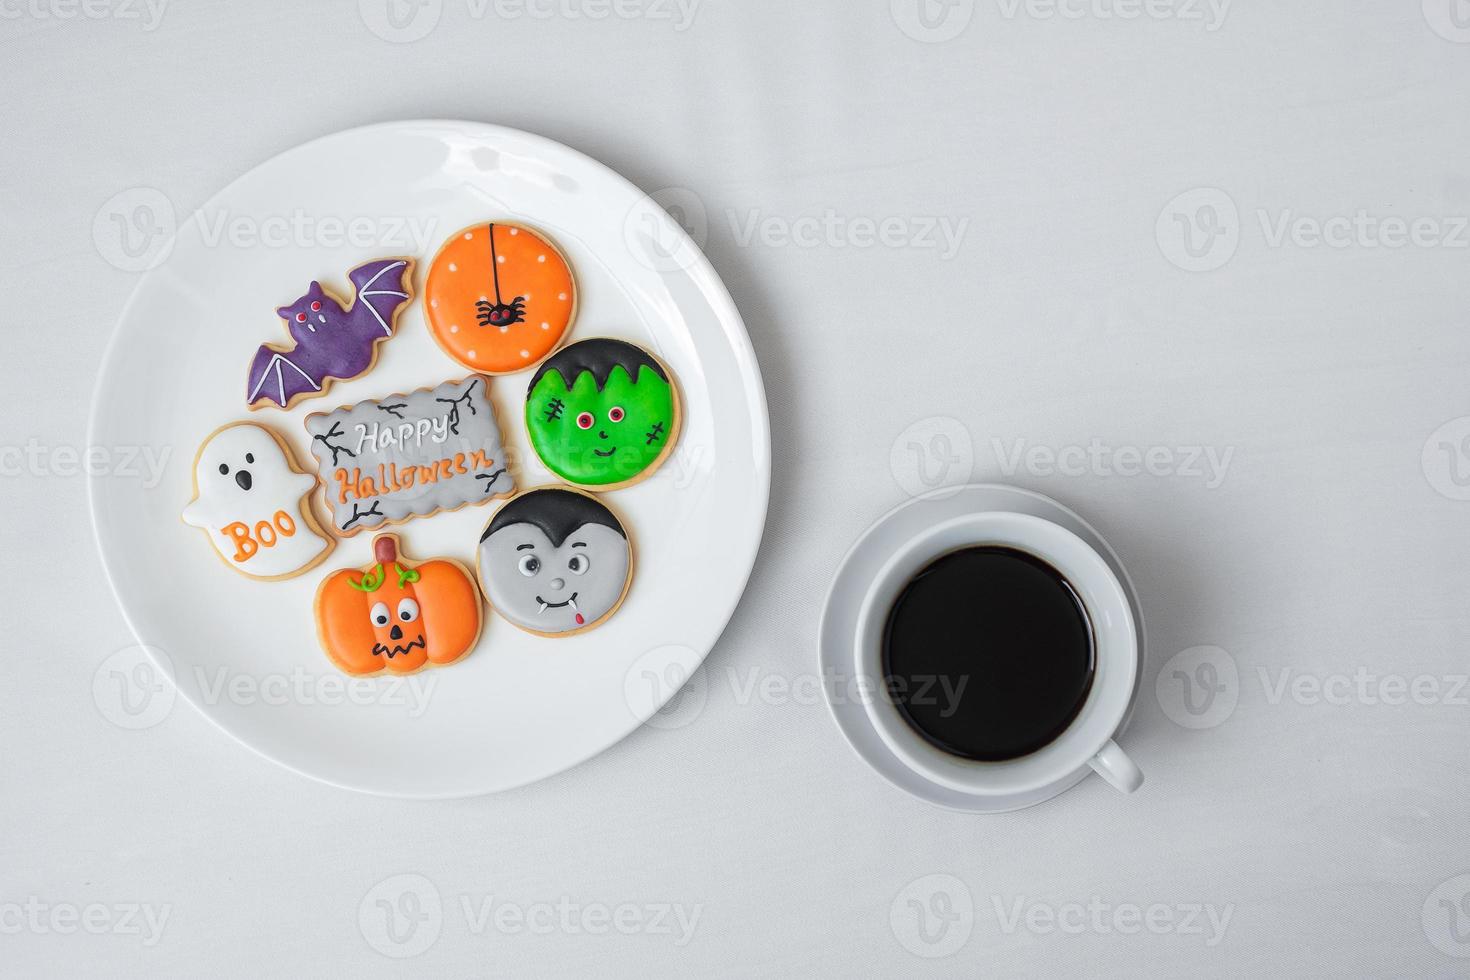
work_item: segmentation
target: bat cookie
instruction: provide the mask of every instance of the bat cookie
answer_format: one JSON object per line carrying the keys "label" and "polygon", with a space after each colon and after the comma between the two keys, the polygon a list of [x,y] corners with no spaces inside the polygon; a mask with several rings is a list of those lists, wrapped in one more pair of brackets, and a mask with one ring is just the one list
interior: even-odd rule
{"label": "bat cookie", "polygon": [[545,487],[528,490],[509,500],[485,527],[479,543],[477,561],[481,585],[492,608],[514,625],[529,632],[549,636],[567,636],[596,627],[612,615],[621,604],[631,583],[633,560],[631,544],[622,523],[596,496],[566,487]]}
{"label": "bat cookie", "polygon": [[298,468],[286,443],[267,427],[249,422],[236,422],[212,432],[198,451],[193,468],[194,496],[181,515],[186,524],[204,529],[219,556],[236,571],[260,579],[280,579],[295,576],[316,565],[331,552],[336,542],[319,527],[310,504],[310,496],[317,486],[317,478]]}
{"label": "bat cookie", "polygon": [[544,362],[534,375],[526,392],[525,417],[530,442],[545,465],[566,482],[592,490],[609,490],[635,483],[650,475],[669,454],[678,435],[681,417],[677,388],[667,367],[653,355],[631,343],[609,338],[595,338],[572,343]]}
{"label": "bat cookie", "polygon": [[473,374],[463,380],[339,408],[331,412],[309,414],[305,420],[336,531],[344,535],[510,495],[515,489],[494,410],[487,394],[488,379]]}
{"label": "bat cookie", "polygon": [[262,344],[251,363],[247,381],[247,405],[254,410],[270,404],[283,409],[291,407],[297,400],[324,395],[334,380],[349,380],[368,372],[376,361],[378,344],[393,335],[397,314],[408,304],[412,291],[411,281],[412,259],[392,258],[363,263],[348,274],[356,294],[348,307],[314,280],[304,295],[276,312],[284,320],[292,342],[290,346]]}
{"label": "bat cookie", "polygon": [[431,335],[448,355],[471,370],[493,375],[517,372],[538,363],[557,347],[574,317],[577,296],[571,271],[563,255],[544,235],[525,226],[495,222],[474,225],[457,232],[441,248],[430,265],[425,284],[425,312]]}
{"label": "bat cookie", "polygon": [[315,612],[319,641],[330,660],[341,670],[354,676],[377,673],[408,674],[430,665],[444,665],[460,659],[476,645],[483,625],[480,595],[468,570],[458,562],[442,557],[414,563],[402,553],[397,535],[386,533],[373,538],[373,561],[365,568],[340,570],[329,575],[316,591]]}

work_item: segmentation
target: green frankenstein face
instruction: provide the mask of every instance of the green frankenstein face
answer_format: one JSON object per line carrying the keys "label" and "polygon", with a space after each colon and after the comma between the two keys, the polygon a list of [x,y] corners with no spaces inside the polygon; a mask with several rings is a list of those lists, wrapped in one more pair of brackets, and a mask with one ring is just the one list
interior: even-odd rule
{"label": "green frankenstein face", "polygon": [[532,380],[526,401],[526,422],[531,443],[546,466],[569,483],[592,487],[616,484],[637,478],[661,458],[675,432],[675,394],[664,368],[640,348],[622,341],[594,338],[568,346],[544,364]]}

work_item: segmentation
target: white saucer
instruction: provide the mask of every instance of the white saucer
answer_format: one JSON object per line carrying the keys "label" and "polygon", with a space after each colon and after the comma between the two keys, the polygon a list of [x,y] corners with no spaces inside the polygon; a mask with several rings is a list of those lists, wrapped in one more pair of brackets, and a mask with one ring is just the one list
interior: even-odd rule
{"label": "white saucer", "polygon": [[[829,591],[819,630],[819,658],[822,676],[848,677],[852,670],[854,637],[859,607],[872,579],[892,554],[919,530],[954,517],[982,511],[999,511],[1026,514],[1052,521],[1082,538],[1102,556],[1124,587],[1136,623],[1141,662],[1146,648],[1146,631],[1135,587],[1115,552],[1086,521],[1056,501],[1032,491],[1000,485],[984,484],[939,489],[901,504],[875,522],[844,556]],[[1086,766],[1056,782],[1033,791],[1008,797],[982,797],[936,784],[907,766],[889,750],[875,729],[860,699],[832,697],[832,685],[822,686],[839,729],[858,756],[893,785],[922,800],[954,810],[981,813],[1006,812],[1037,805],[1071,788],[1093,771]],[[1137,697],[1138,683],[1119,732],[1127,729]]]}

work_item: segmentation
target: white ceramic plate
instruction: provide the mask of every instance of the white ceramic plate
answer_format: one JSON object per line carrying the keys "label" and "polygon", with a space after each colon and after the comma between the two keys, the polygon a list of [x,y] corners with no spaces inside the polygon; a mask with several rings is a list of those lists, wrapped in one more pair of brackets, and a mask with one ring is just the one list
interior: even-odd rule
{"label": "white ceramic plate", "polygon": [[[899,505],[873,524],[843,558],[829,590],[819,631],[819,659],[822,676],[849,676],[853,670],[855,629],[862,602],[873,580],[888,560],[917,534],[949,519],[989,511],[1021,514],[1048,520],[1075,534],[1098,553],[1118,577],[1132,609],[1142,664],[1146,651],[1146,632],[1136,591],[1119,558],[1103,538],[1080,516],[1052,499],[1032,491],[1001,485],[980,484],[938,489]],[[828,690],[828,705],[840,730],[857,755],[893,785],[921,799],[954,810],[978,813],[1007,812],[1043,803],[1075,785],[1093,771],[1086,765],[1056,782],[1033,791],[1006,796],[981,796],[935,782],[910,767],[887,746],[860,700],[853,698],[833,698]],[[1140,682],[1136,680],[1129,710],[1117,733],[1127,730]]]}
{"label": "white ceramic plate", "polygon": [[[139,643],[155,647],[184,697],[240,742],[293,770],[335,785],[397,797],[456,797],[508,789],[560,772],[616,743],[662,705],[712,648],[742,595],[764,528],[770,477],[768,418],[758,367],[742,322],[719,278],[683,231],[629,182],[586,156],[540,137],[484,124],[429,121],[383,124],[328,136],[281,154],[232,183],[182,226],[168,256],[144,276],[125,310],[98,380],[89,439],[93,445],[169,451],[161,484],[97,476],[90,483],[93,521],[107,574]],[[328,571],[369,561],[371,533],[344,540],[321,567],[288,582],[258,582],[237,574],[216,557],[204,534],[178,518],[191,493],[191,461],[202,438],[224,423],[245,418],[270,424],[288,439],[302,462],[309,461],[304,415],[465,375],[430,339],[418,302],[405,311],[373,370],[287,412],[245,409],[243,379],[257,345],[286,339],[275,309],[299,296],[312,279],[345,293],[347,270],[369,258],[406,254],[417,258],[416,289],[441,241],[465,225],[491,219],[519,220],[546,230],[566,254],[577,278],[580,308],[566,340],[610,334],[647,346],[674,370],[684,399],[683,431],[674,453],[651,479],[603,497],[623,517],[635,544],[635,579],[624,606],[603,626],[574,638],[550,639],[525,634],[490,612],[478,647],[461,662],[402,680],[367,678],[345,683],[317,646],[312,609],[313,590]],[[397,529],[412,557],[451,556],[471,566],[481,528],[500,503],[410,521]],[[491,388],[507,443],[521,458],[521,487],[555,481],[529,450],[521,410],[529,372],[494,379]]]}

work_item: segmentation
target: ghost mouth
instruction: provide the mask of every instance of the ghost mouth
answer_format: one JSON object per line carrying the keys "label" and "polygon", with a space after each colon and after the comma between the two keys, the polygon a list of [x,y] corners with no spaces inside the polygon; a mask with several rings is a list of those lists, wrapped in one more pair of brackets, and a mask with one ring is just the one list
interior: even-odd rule
{"label": "ghost mouth", "polygon": [[425,637],[421,633],[417,638],[406,645],[395,645],[390,647],[382,643],[376,643],[372,650],[374,656],[385,656],[390,660],[399,655],[406,655],[415,648],[426,649]]}
{"label": "ghost mouth", "polygon": [[603,457],[608,457],[612,455],[617,451],[617,447],[615,447],[606,451],[593,449],[593,453],[598,456]]}

